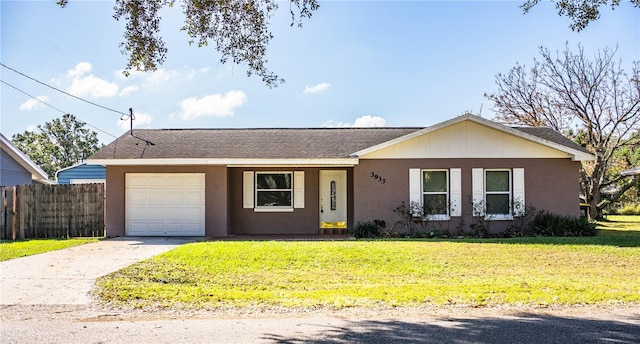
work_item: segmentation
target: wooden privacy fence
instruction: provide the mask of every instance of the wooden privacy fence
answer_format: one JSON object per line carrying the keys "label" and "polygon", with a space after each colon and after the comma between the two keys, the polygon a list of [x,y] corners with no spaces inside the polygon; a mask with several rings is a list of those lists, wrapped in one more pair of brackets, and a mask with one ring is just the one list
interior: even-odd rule
{"label": "wooden privacy fence", "polygon": [[45,185],[40,184],[0,187],[2,205],[0,211],[0,239],[10,240],[21,239],[45,238],[96,237],[104,236],[104,183],[95,184]]}

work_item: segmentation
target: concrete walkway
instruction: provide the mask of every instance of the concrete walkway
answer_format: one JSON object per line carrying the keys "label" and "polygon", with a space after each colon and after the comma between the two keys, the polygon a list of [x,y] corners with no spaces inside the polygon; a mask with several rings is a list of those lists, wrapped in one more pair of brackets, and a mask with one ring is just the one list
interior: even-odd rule
{"label": "concrete walkway", "polygon": [[198,240],[202,238],[160,238],[126,237],[105,240],[51,252],[0,262],[0,305],[88,305],[91,301],[89,294],[93,287],[95,279],[139,261],[170,250],[182,244]]}

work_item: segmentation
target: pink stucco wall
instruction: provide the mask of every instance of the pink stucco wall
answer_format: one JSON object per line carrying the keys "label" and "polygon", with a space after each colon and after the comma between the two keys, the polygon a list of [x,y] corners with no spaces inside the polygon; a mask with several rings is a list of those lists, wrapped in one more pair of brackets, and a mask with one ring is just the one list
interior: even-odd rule
{"label": "pink stucco wall", "polygon": [[[392,211],[403,202],[409,203],[409,168],[434,169],[462,168],[462,211],[465,227],[472,222],[470,201],[472,197],[472,168],[496,169],[503,168],[525,168],[525,203],[538,209],[543,209],[559,214],[579,216],[579,163],[565,159],[407,159],[367,160],[363,159],[354,170],[354,223],[380,219],[392,224],[399,219]],[[491,232],[498,232],[505,229],[510,221],[491,221]],[[453,218],[451,222],[442,224],[453,233],[459,224],[460,218]],[[385,180],[384,184],[371,177],[372,172]]]}
{"label": "pink stucco wall", "polygon": [[[196,172],[205,173],[205,236],[212,237],[234,234],[285,233],[317,233],[319,228],[319,210],[318,181],[320,168],[229,168],[221,166],[107,166],[107,187],[106,216],[107,236],[125,236],[125,173],[181,173]],[[348,199],[348,225],[351,229],[359,222],[381,219],[390,224],[398,219],[392,210],[404,202],[409,202],[409,168],[436,169],[462,168],[462,212],[466,227],[471,221],[471,208],[468,201],[471,197],[471,168],[524,168],[526,204],[556,213],[579,216],[579,163],[565,159],[407,159],[371,160],[362,159],[354,168],[338,168],[347,171]],[[305,207],[292,212],[262,213],[242,208],[242,174],[244,170],[305,171]],[[492,221],[491,230],[495,232],[503,230],[510,221]],[[453,233],[460,224],[460,218],[454,218],[444,225]],[[378,179],[372,178],[372,174],[377,175]]]}
{"label": "pink stucco wall", "polygon": [[[229,187],[230,193],[229,204],[230,234],[317,234],[319,229],[319,193],[318,188],[320,168],[229,168]],[[252,209],[244,209],[242,205],[242,179],[243,171],[305,171],[305,207],[293,209],[293,212],[256,212]],[[348,197],[347,202],[348,226],[352,225],[353,201],[353,189],[352,168],[337,168],[341,170],[347,170],[347,179]]]}

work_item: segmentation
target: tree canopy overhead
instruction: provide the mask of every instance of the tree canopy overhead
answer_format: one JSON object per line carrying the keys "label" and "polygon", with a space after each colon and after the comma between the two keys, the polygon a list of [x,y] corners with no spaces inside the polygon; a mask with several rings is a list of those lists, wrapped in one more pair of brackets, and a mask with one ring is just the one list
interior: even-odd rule
{"label": "tree canopy overhead", "polygon": [[577,52],[572,52],[567,45],[565,52],[553,54],[547,49],[540,48],[541,61],[534,60],[533,66],[528,69],[518,64],[505,74],[500,73],[496,76],[497,92],[485,96],[494,102],[494,109],[497,113],[496,119],[504,123],[535,126],[547,126],[567,134],[577,142],[583,145],[596,156],[595,162],[583,164],[581,182],[586,201],[591,204],[592,214],[597,217],[602,213],[602,190],[615,181],[609,179],[608,173],[616,152],[623,148],[638,145],[640,141],[640,136],[636,135],[640,127],[640,62],[636,61],[632,63],[632,71],[628,75],[622,68],[621,61],[615,59],[616,50],[606,48],[600,51],[592,58],[586,56],[582,47],[578,46]]}
{"label": "tree canopy overhead", "polygon": [[[121,44],[122,51],[129,59],[124,74],[128,74],[131,70],[146,71],[155,71],[165,61],[168,50],[160,32],[161,17],[158,12],[165,7],[173,7],[177,2],[181,5],[185,18],[184,24],[181,29],[189,35],[191,44],[195,44],[199,47],[208,46],[211,41],[221,55],[220,62],[225,63],[230,61],[236,64],[246,64],[248,76],[255,75],[261,78],[268,87],[275,87],[285,81],[267,68],[267,47],[273,36],[269,28],[269,20],[279,7],[275,0],[182,0],[178,2],[174,0],[115,0],[114,19],[126,21],[124,36],[124,40]],[[313,12],[319,8],[317,0],[290,0],[291,25],[302,26],[302,19],[311,17]],[[68,0],[57,0],[58,4],[63,7],[68,4]]]}
{"label": "tree canopy overhead", "polygon": [[96,132],[85,127],[85,123],[79,120],[72,114],[65,114],[61,118],[57,118],[42,125],[38,125],[37,130],[19,133],[12,136],[12,143],[23,152],[29,156],[29,158],[37,164],[52,178],[58,170],[71,166],[87,158],[103,146],[98,141]]}
{"label": "tree canopy overhead", "polygon": [[[622,0],[547,0],[556,4],[556,8],[560,16],[568,16],[573,22],[568,26],[575,31],[580,31],[584,29],[592,22],[600,18],[600,6],[610,6],[612,10],[619,6]],[[523,10],[525,14],[542,1],[540,0],[528,0],[520,6]],[[640,8],[640,0],[629,0],[635,7]]]}

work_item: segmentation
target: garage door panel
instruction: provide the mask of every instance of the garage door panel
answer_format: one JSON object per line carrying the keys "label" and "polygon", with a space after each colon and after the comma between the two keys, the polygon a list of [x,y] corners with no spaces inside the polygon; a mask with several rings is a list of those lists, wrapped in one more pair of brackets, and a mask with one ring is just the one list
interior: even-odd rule
{"label": "garage door panel", "polygon": [[197,208],[192,208],[185,208],[184,211],[184,216],[187,218],[198,218],[203,215],[203,209]]}
{"label": "garage door panel", "polygon": [[184,190],[186,191],[182,193],[182,200],[185,202],[194,202],[199,203],[203,201],[204,199],[204,193],[199,191],[191,192]]}
{"label": "garage door panel", "polygon": [[144,236],[204,236],[205,199],[204,173],[134,173],[125,175],[125,183],[126,231],[127,235]]}
{"label": "garage door panel", "polygon": [[169,195],[167,190],[159,189],[151,189],[146,192],[148,199],[148,201],[155,202],[165,202]]}
{"label": "garage door panel", "polygon": [[184,185],[188,187],[192,187],[199,188],[202,182],[201,178],[197,176],[187,176],[183,181]]}
{"label": "garage door panel", "polygon": [[167,184],[166,180],[167,176],[164,174],[159,174],[156,176],[150,175],[147,182],[148,184],[146,185],[153,187],[162,187],[166,185]]}
{"label": "garage door panel", "polygon": [[127,186],[132,187],[143,187],[147,186],[147,180],[144,176],[138,175],[127,174],[127,178],[126,183],[127,181]]}
{"label": "garage door panel", "polygon": [[148,202],[148,199],[147,194],[138,192],[131,192],[127,194],[127,203],[130,204],[143,204]]}

